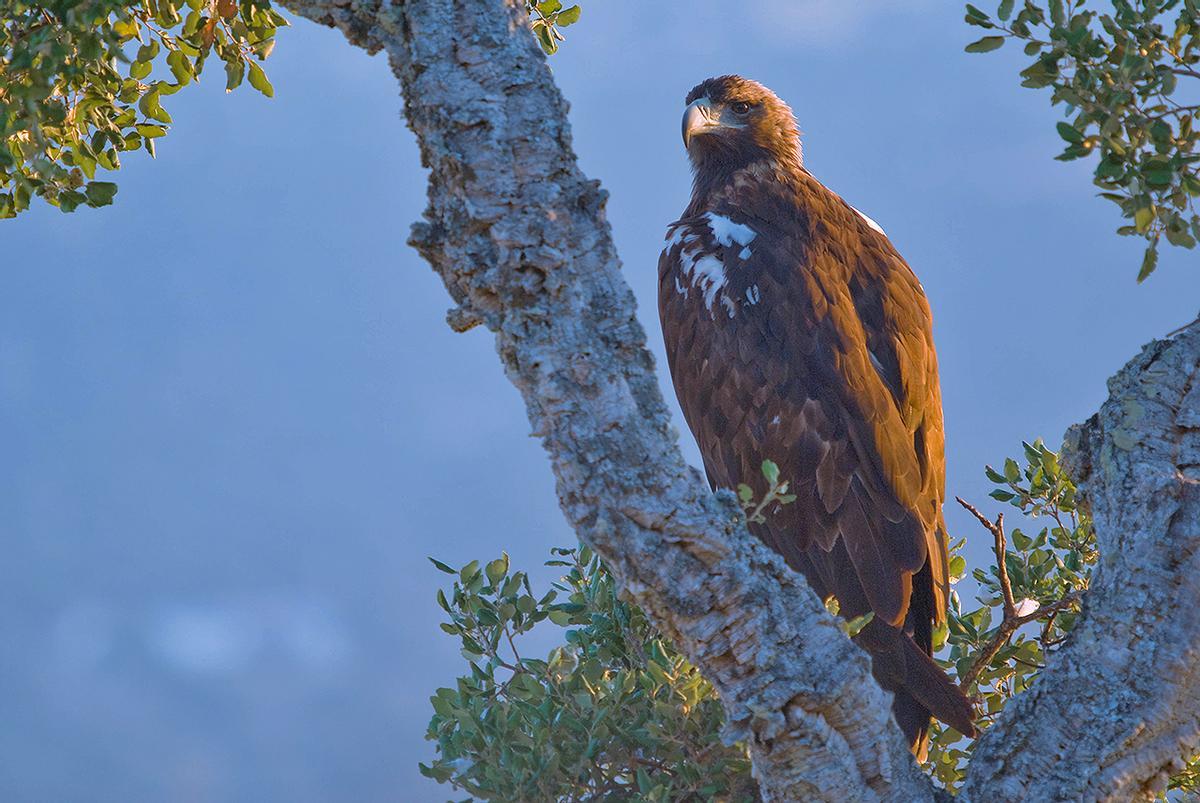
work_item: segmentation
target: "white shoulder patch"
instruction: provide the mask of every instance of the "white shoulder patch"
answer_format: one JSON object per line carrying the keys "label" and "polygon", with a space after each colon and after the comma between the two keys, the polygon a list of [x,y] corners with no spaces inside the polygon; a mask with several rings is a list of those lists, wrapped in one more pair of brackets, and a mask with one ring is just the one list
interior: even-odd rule
{"label": "white shoulder patch", "polygon": [[860,210],[852,206],[851,209],[855,212],[867,223],[869,227],[886,236],[886,233],[879,224]]}
{"label": "white shoulder patch", "polygon": [[704,294],[704,300],[706,308],[711,311],[718,292],[726,285],[726,276],[723,263],[714,255],[706,254],[693,261],[687,272],[691,275],[693,284],[700,286]]}
{"label": "white shoulder patch", "polygon": [[[722,307],[730,319],[736,317],[741,301],[726,296],[729,280],[721,248],[739,248],[738,257],[744,263],[752,254],[749,245],[759,234],[747,225],[736,223],[727,217],[709,211],[702,216],[708,227],[712,239],[710,243],[702,228],[681,224],[668,228],[665,240],[664,255],[677,254],[678,275],[674,278],[675,292],[687,299],[692,288],[697,289],[697,295],[714,320]],[[747,303],[756,304],[760,296],[756,285],[752,293],[748,291]]]}
{"label": "white shoulder patch", "polygon": [[730,247],[735,243],[744,247],[749,245],[757,236],[757,232],[748,226],[734,222],[728,218],[710,211],[704,215],[715,240],[723,246]]}

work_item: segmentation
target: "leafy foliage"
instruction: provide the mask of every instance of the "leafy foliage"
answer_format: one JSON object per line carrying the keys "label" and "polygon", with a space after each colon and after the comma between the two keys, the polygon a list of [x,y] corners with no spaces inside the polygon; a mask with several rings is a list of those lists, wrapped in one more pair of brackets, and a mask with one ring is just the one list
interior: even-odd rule
{"label": "leafy foliage", "polygon": [[1021,73],[1024,87],[1052,89],[1052,104],[1064,104],[1064,120],[1056,125],[1066,147],[1059,160],[1097,156],[1094,181],[1102,196],[1117,204],[1129,223],[1117,229],[1119,234],[1141,236],[1148,242],[1138,280],[1142,281],[1156,268],[1160,241],[1192,250],[1200,237],[1200,220],[1193,201],[1200,193],[1200,134],[1195,117],[1200,108],[1195,102],[1200,76],[1200,4],[1195,0],[1111,0],[1111,11],[1086,10],[1086,0],[1048,0],[1044,2],[1002,0],[994,17],[968,3],[966,22],[994,32],[967,46],[967,52],[992,52],[1011,40],[1024,43],[1024,53],[1034,59]]}
{"label": "leafy foliage", "polygon": [[[1193,795],[1200,794],[1200,757],[1199,755],[1186,764],[1183,770],[1170,778],[1168,792],[1176,791]],[[1159,799],[1168,800],[1166,794]]]}
{"label": "leafy foliage", "polygon": [[[524,572],[510,572],[507,555],[482,567],[475,561],[457,571],[435,560],[440,570],[456,575],[450,595],[439,592],[438,601],[451,620],[441,628],[460,639],[470,672],[431,697],[435,712],[426,735],[437,742],[439,757],[420,771],[480,799],[501,800],[754,800],[757,796],[744,747],[723,745],[719,735],[724,713],[711,686],[679,652],[655,632],[639,609],[619,600],[611,575],[585,546],[579,549],[557,549],[549,565],[563,567],[566,576],[547,594],[536,597]],[[520,655],[522,636],[545,620],[566,628],[565,643],[541,660]]]}
{"label": "leafy foliage", "polygon": [[162,100],[200,77],[208,58],[213,54],[224,63],[226,89],[231,91],[245,80],[268,97],[274,92],[258,61],[266,58],[274,47],[276,29],[288,23],[264,0],[144,0],[127,4],[104,0],[61,0],[48,3],[0,2],[0,192],[0,218],[15,217],[35,195],[69,213],[81,205],[96,207],[111,204],[117,188],[114,183],[95,179],[97,169],[119,170],[122,153],[145,148],[153,157],[156,139],[166,134],[171,119]]}
{"label": "leafy foliage", "polygon": [[581,15],[580,5],[574,5],[564,8],[561,0],[544,0],[540,2],[526,0],[526,7],[530,17],[530,27],[546,55],[553,55],[559,49],[559,43],[565,39],[560,30],[578,21]]}
{"label": "leafy foliage", "polygon": [[[118,171],[123,153],[144,148],[153,158],[157,139],[165,135],[172,120],[162,100],[200,77],[213,54],[223,63],[225,88],[230,92],[245,82],[269,98],[275,92],[260,63],[273,51],[277,29],[289,23],[265,0],[142,0],[133,3],[108,0],[63,0],[42,4],[0,0],[0,218],[10,218],[27,209],[35,196],[65,211],[112,204],[118,185],[96,178],[97,169]],[[559,0],[527,1],[532,30],[544,52],[554,54],[564,37],[560,30],[580,20],[579,5],[564,7]]]}
{"label": "leafy foliage", "polygon": [[[979,728],[989,728],[1010,698],[1028,688],[1044,665],[1047,655],[1059,648],[1077,619],[1081,597],[1098,556],[1091,520],[1076,504],[1074,485],[1059,466],[1058,456],[1039,441],[1024,444],[1024,465],[1006,458],[1002,471],[987,467],[987,478],[997,486],[989,495],[1018,509],[1037,532],[1015,528],[1005,535],[1002,517],[989,527],[995,538],[996,563],[986,571],[978,568],[971,573],[979,588],[974,606],[965,607],[956,592],[952,592],[946,626],[935,633],[935,649],[949,648],[940,663],[966,684],[964,690],[979,701]],[[973,745],[951,729],[935,722],[926,766],[937,781],[952,791],[963,778]],[[965,572],[965,561],[959,553],[964,541],[954,543],[951,564],[952,582],[957,582]]]}
{"label": "leafy foliage", "polygon": [[795,502],[796,496],[788,493],[789,482],[780,480],[778,465],[770,460],[764,460],[761,467],[762,474],[767,484],[767,490],[761,499],[756,499],[753,488],[747,484],[739,484],[737,490],[739,501],[745,512],[747,521],[760,524],[765,522],[767,513],[777,511],[780,506]]}
{"label": "leafy foliage", "polygon": [[[720,743],[723,712],[713,689],[673,646],[656,633],[638,607],[619,601],[611,575],[589,549],[556,549],[553,564],[567,573],[551,592],[536,599],[523,572],[510,572],[506,556],[483,567],[474,561],[458,571],[434,560],[440,570],[456,576],[450,597],[439,591],[438,602],[451,618],[442,628],[460,639],[470,672],[431,698],[435,711],[427,736],[437,742],[438,758],[421,772],[482,799],[590,800],[611,799],[664,800],[757,799],[745,749]],[[1098,554],[1090,517],[1077,506],[1075,486],[1060,467],[1058,456],[1040,441],[1023,444],[1024,461],[1006,459],[1001,470],[986,468],[994,499],[1017,509],[1024,525],[1005,533],[1003,515],[991,522],[969,506],[994,536],[997,563],[971,573],[978,587],[974,605],[966,606],[954,591],[947,624],[934,633],[941,664],[979,701],[981,729],[991,726],[1010,698],[1028,688],[1073,627]],[[925,768],[939,785],[953,792],[964,778],[974,743],[935,721]],[[792,500],[775,464],[767,460],[761,467],[767,490],[759,500],[747,485],[737,489],[747,517],[765,517]],[[565,643],[542,661],[518,655],[520,638],[545,619],[567,628]],[[1200,792],[1200,756],[1172,779],[1171,789]],[[952,545],[951,580],[957,584],[967,572],[962,539]],[[844,627],[851,634],[865,622],[854,621]]]}

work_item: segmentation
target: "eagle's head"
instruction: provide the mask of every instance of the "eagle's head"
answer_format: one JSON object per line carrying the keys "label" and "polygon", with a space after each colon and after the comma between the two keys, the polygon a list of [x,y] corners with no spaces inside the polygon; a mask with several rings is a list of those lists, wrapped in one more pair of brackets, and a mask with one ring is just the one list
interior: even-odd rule
{"label": "eagle's head", "polygon": [[762,160],[770,160],[787,167],[801,165],[801,148],[798,129],[791,109],[770,90],[756,82],[734,74],[707,79],[693,88],[687,96],[682,128],[685,147],[698,178],[705,174],[730,172]]}

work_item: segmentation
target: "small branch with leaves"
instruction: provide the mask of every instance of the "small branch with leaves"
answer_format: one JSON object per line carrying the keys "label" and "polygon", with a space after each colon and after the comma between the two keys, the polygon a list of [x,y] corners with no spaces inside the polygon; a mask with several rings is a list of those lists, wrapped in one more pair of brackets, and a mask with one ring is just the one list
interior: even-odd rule
{"label": "small branch with leaves", "polygon": [[[436,568],[454,578],[450,594],[438,591],[438,604],[451,620],[440,627],[460,640],[469,671],[431,697],[434,713],[426,736],[437,743],[438,758],[419,768],[423,774],[484,800],[631,799],[656,801],[722,798],[743,801],[759,799],[744,745],[724,745],[719,734],[724,712],[714,689],[677,649],[655,632],[640,609],[620,600],[611,574],[588,547],[554,549],[547,565],[563,569],[564,575],[544,596],[534,596],[526,573],[510,570],[507,554],[482,566],[477,560],[457,569],[431,558]],[[522,657],[518,642],[546,620],[566,629],[562,644],[543,659]]]}
{"label": "small branch with leaves", "polygon": [[[641,610],[618,599],[613,578],[589,548],[554,550],[550,564],[566,572],[550,593],[536,600],[523,573],[510,571],[506,556],[483,566],[475,561],[458,570],[435,560],[436,567],[456,578],[450,595],[439,592],[438,602],[452,619],[442,629],[459,637],[471,669],[451,687],[437,690],[428,737],[438,743],[438,758],[421,772],[485,799],[596,799],[608,795],[658,801],[707,797],[722,789],[730,799],[758,800],[744,748],[721,743],[723,715],[715,690],[648,622]],[[973,574],[981,589],[977,609],[966,611],[953,591],[948,626],[935,633],[935,647],[964,690],[979,700],[982,727],[989,727],[1014,696],[1028,688],[1074,625],[1097,555],[1091,521],[1075,506],[1075,486],[1058,465],[1058,455],[1038,441],[1024,444],[1025,464],[1008,458],[1000,471],[987,467],[993,499],[1016,508],[1024,521],[1047,522],[1035,536],[1008,526],[1004,512],[989,520],[974,504],[957,500],[990,534],[994,564]],[[940,785],[953,792],[962,783],[976,744],[934,721],[926,769]],[[761,469],[767,487],[760,499],[748,485],[737,488],[748,521],[761,523],[794,499],[774,462],[764,460]],[[546,619],[568,629],[564,642],[544,660],[520,657],[519,642],[534,625]],[[1199,758],[1171,779],[1174,790],[1200,790]],[[951,545],[950,574],[953,583],[967,572],[960,539]],[[870,614],[838,625],[852,638],[870,619]],[[1028,638],[1021,628],[1040,622],[1039,632]],[[511,752],[510,744],[534,745],[535,750]],[[837,616],[837,599],[828,600],[827,609]],[[994,610],[1000,623],[990,626]]]}
{"label": "small branch with leaves", "polygon": [[559,42],[566,41],[560,30],[578,21],[581,15],[580,5],[574,5],[564,8],[561,0],[543,0],[539,3],[532,0],[526,0],[526,8],[530,18],[530,27],[543,51],[548,55],[552,55],[558,50]]}
{"label": "small branch with leaves", "polygon": [[118,188],[114,182],[97,180],[97,170],[118,171],[125,153],[142,149],[155,156],[157,139],[167,134],[172,119],[162,104],[162,99],[199,80],[207,61],[214,56],[225,64],[225,86],[230,92],[245,79],[263,95],[273,96],[273,87],[258,62],[270,55],[278,28],[289,24],[266,0],[140,0],[130,3],[88,0],[62,7],[17,4],[0,27],[0,60],[5,84],[0,89],[0,219],[16,217],[36,196],[68,213],[81,206],[99,207],[112,203]]}
{"label": "small branch with leaves", "polygon": [[1193,200],[1200,195],[1200,127],[1196,123],[1197,106],[1174,98],[1194,99],[1200,71],[1200,6],[1193,2],[1138,3],[1116,2],[1105,12],[1087,9],[1081,0],[1027,0],[1019,6],[1012,0],[1001,0],[994,16],[968,3],[965,21],[990,33],[965,47],[968,53],[996,51],[1010,41],[1021,43],[1032,62],[1021,73],[1023,87],[1052,89],[1051,103],[1064,106],[1064,119],[1056,127],[1067,147],[1057,158],[1064,161],[1098,156],[1093,179],[1102,197],[1117,204],[1129,223],[1118,228],[1118,234],[1144,237],[1147,244],[1137,281],[1142,281],[1156,268],[1160,241],[1191,250],[1200,242],[1200,218]]}
{"label": "small branch with leaves", "polygon": [[1070,592],[1061,598],[1045,605],[1029,598],[1023,599],[1018,603],[1014,598],[1006,564],[1007,545],[1004,527],[1004,514],[1000,513],[993,523],[975,507],[961,498],[955,497],[959,504],[976,518],[993,536],[997,570],[1002,596],[1003,618],[995,633],[983,648],[978,652],[966,673],[960,679],[960,687],[966,692],[973,686],[980,673],[1021,627],[1044,618],[1056,616],[1059,611],[1077,605],[1082,597],[1078,591]]}
{"label": "small branch with leaves", "polygon": [[[957,592],[952,590],[947,627],[935,632],[935,649],[950,648],[939,654],[942,665],[956,674],[961,689],[978,701],[981,729],[989,727],[1013,696],[1027,689],[1045,666],[1046,656],[1063,644],[1066,635],[1074,626],[1097,554],[1091,521],[1076,505],[1076,486],[1060,467],[1058,455],[1039,441],[1023,444],[1024,462],[1006,458],[1000,471],[988,466],[985,475],[996,486],[989,496],[1018,510],[1023,523],[1044,523],[1036,534],[1027,534],[1020,526],[1009,528],[1004,512],[991,519],[961,497],[956,501],[984,526],[990,537],[993,562],[986,570],[978,568],[971,573],[979,588],[976,607],[967,610]],[[946,789],[955,790],[963,777],[976,743],[934,722],[927,768]],[[961,540],[951,545],[950,582],[954,583],[966,573]],[[1040,633],[1026,635],[1021,628],[1041,621]]]}
{"label": "small branch with leaves", "polygon": [[746,484],[739,484],[737,488],[738,497],[749,522],[759,524],[765,523],[767,514],[772,511],[773,506],[777,511],[779,507],[795,502],[796,495],[788,493],[789,482],[780,480],[778,465],[770,460],[764,460],[761,466],[762,475],[767,482],[767,490],[761,499],[756,501],[753,488]]}

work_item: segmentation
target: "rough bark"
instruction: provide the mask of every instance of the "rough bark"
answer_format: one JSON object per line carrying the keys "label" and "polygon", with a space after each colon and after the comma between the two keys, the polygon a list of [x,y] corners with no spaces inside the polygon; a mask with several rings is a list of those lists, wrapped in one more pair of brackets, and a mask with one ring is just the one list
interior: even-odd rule
{"label": "rough bark", "polygon": [[293,0],[286,6],[309,19],[340,28],[355,45],[385,50],[404,92],[406,119],[417,135],[430,176],[428,209],[409,240],[439,273],[459,307],[448,317],[457,329],[481,322],[493,331],[506,373],[523,395],[532,425],[551,458],[562,508],[581,538],[605,558],[620,584],[717,687],[728,713],[730,735],[750,743],[756,773],[767,798],[782,800],[872,800],[901,789],[911,801],[931,794],[890,719],[888,698],[871,680],[866,655],[850,644],[801,578],[746,532],[739,509],[730,496],[714,497],[681,454],[629,289],[623,279],[604,212],[606,194],[580,172],[572,151],[565,104],[533,39],[525,30],[521,4],[494,0],[408,2],[401,5]]}
{"label": "rough bark", "polygon": [[1200,370],[1200,323],[1194,323],[1172,339],[1152,343],[1109,382],[1110,396],[1096,416],[1068,432],[1064,458],[1093,514],[1101,557],[1085,601],[1085,615],[1030,691],[1015,698],[975,750],[963,796],[970,800],[1134,800],[1164,789],[1169,776],[1200,749]]}
{"label": "rough bark", "polygon": [[[525,24],[521,0],[412,0],[391,5],[374,0],[284,0],[293,12],[342,31],[353,45],[386,53],[403,91],[406,117],[430,169],[429,206],[409,239],[441,276],[457,305],[447,320],[458,331],[483,323],[493,332],[504,369],[525,400],[531,422],[551,458],[562,508],[582,540],[603,556],[627,593],[715,684],[727,711],[730,737],[746,740],[766,800],[928,800],[934,793],[911,759],[890,716],[890,699],[871,679],[866,655],[851,645],[802,580],[748,533],[732,495],[713,495],[682,458],[604,216],[605,192],[581,174],[571,148],[565,105]],[[1153,487],[1139,451],[1126,448],[1119,457],[1094,458],[1087,488],[1098,500],[1098,520],[1110,534],[1096,601],[1089,601],[1089,623],[1050,671],[1056,679],[1021,698],[983,744],[968,787],[976,800],[1056,798],[1094,773],[1079,769],[1091,756],[1112,756],[1093,788],[1111,796],[1152,783],[1184,744],[1194,744],[1181,696],[1195,679],[1176,646],[1195,638],[1196,579],[1195,509],[1182,512],[1197,474],[1174,480],[1175,508],[1167,500],[1168,453],[1155,451],[1159,517],[1132,525],[1118,502],[1121,489]],[[1144,427],[1200,424],[1194,402],[1192,419],[1157,414],[1183,397],[1178,382],[1159,399],[1146,384]],[[1130,621],[1144,615],[1138,627],[1153,634],[1151,657],[1134,656]],[[1164,594],[1188,592],[1193,603],[1184,618],[1164,615]],[[1042,732],[1077,736],[1074,724],[1106,728],[1104,738],[1064,741],[1038,737]],[[1149,438],[1164,449],[1176,430],[1129,430],[1123,443]],[[1119,430],[1091,428],[1081,455]],[[1105,677],[1103,694],[1086,695],[1091,670]],[[1153,553],[1154,572],[1137,575],[1139,557]],[[1047,769],[1058,756],[1070,757],[1070,771]],[[1062,682],[1069,686],[1060,700],[1048,690]]]}

